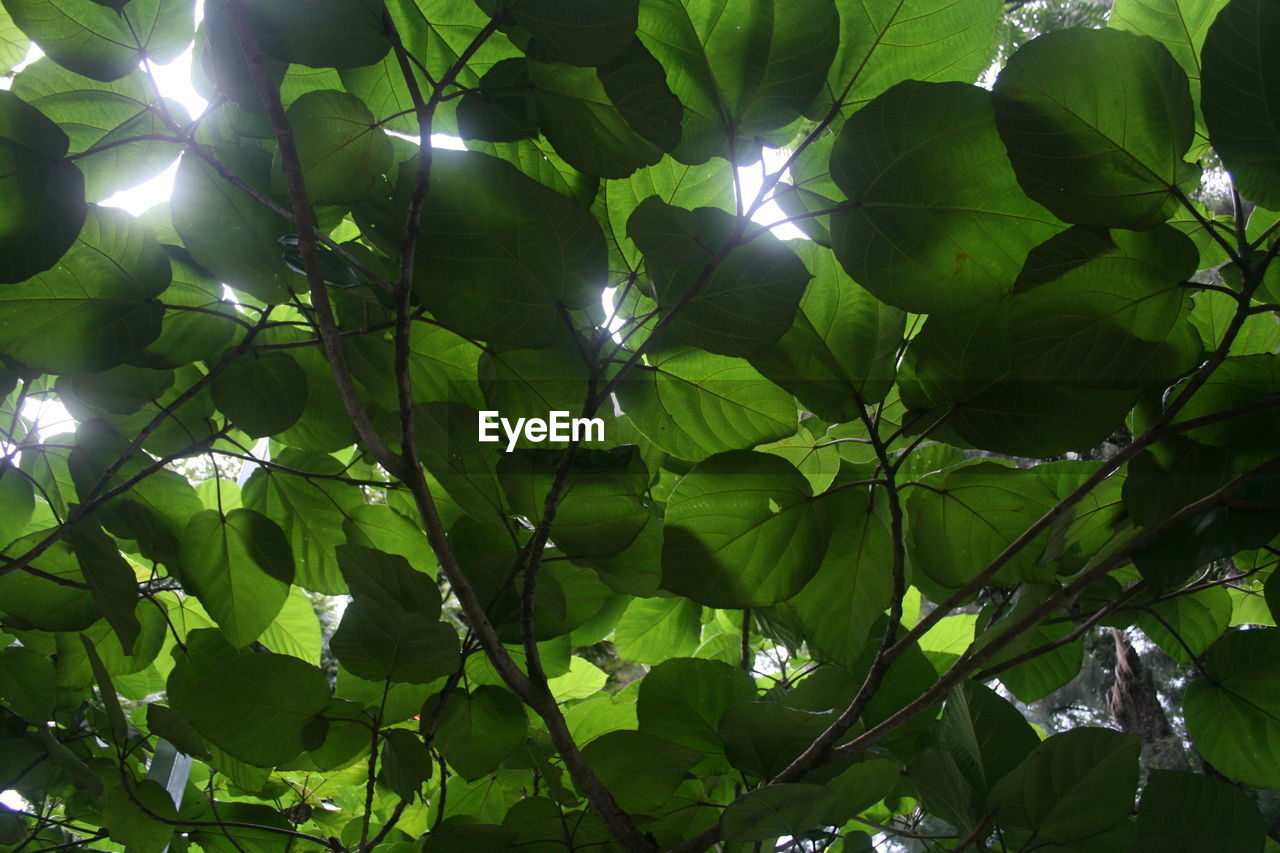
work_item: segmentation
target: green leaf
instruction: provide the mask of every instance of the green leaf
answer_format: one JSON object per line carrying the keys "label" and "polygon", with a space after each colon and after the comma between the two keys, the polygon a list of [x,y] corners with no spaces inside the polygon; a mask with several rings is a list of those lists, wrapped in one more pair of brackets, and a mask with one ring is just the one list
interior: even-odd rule
{"label": "green leaf", "polygon": [[718,734],[728,759],[735,768],[762,779],[770,779],[785,768],[806,749],[808,745],[834,721],[834,714],[826,712],[810,712],[767,701],[739,701],[729,706],[721,716],[718,727]]}
{"label": "green leaf", "polygon": [[254,439],[281,433],[295,423],[303,412],[308,396],[307,376],[294,358],[286,352],[251,353],[234,360],[216,376],[212,384],[214,405],[238,428]]}
{"label": "green leaf", "polygon": [[806,289],[790,329],[773,344],[749,356],[750,364],[772,381],[794,394],[807,409],[824,418],[836,421],[857,420],[859,400],[866,404],[882,401],[892,385],[899,348],[905,328],[906,314],[885,304],[845,276],[832,253],[811,242],[792,241],[792,245],[814,277]]}
{"label": "green leaf", "polygon": [[[650,513],[640,500],[649,482],[644,464],[634,444],[609,450],[582,449],[575,454],[564,480],[562,495],[550,533],[551,538],[564,553],[573,557],[598,557],[617,553],[632,543],[648,521]],[[497,469],[515,512],[530,519],[540,519],[563,451],[518,451],[504,456]]]}
{"label": "green leaf", "polygon": [[944,710],[939,733],[940,743],[952,756],[958,769],[978,793],[985,796],[999,780],[1019,766],[1039,744],[1039,737],[1015,707],[988,688],[976,682],[967,681],[951,691]]}
{"label": "green leaf", "polygon": [[12,67],[20,63],[25,57],[28,51],[30,43],[26,35],[16,25],[4,7],[0,4],[0,73],[7,74]]}
{"label": "green leaf", "polygon": [[459,645],[456,633],[449,625],[439,621],[441,595],[429,576],[414,570],[404,558],[357,546],[345,545],[338,549],[338,559],[354,597],[329,645],[335,655],[350,672],[367,680],[418,683],[427,683],[454,670],[458,664]]}
{"label": "green leaf", "polygon": [[161,784],[148,778],[136,783],[130,779],[122,779],[120,786],[110,789],[106,795],[102,818],[112,840],[140,853],[163,853],[168,847],[175,829],[174,825],[155,819],[154,815],[169,821],[176,821],[178,816],[173,800]]}
{"label": "green leaf", "polygon": [[270,767],[291,760],[304,750],[310,735],[331,700],[327,681],[319,669],[295,658],[277,654],[237,653],[220,638],[204,631],[189,634],[187,651],[174,654],[179,663],[168,679],[168,693],[173,709],[184,716],[207,740],[237,758],[258,767]]}
{"label": "green leaf", "polygon": [[527,31],[533,39],[529,49],[532,56],[583,66],[602,65],[617,57],[632,41],[636,28],[639,0],[523,0],[512,5],[512,19]]}
{"label": "green leaf", "polygon": [[1232,602],[1227,590],[1221,587],[1212,587],[1195,593],[1179,595],[1166,601],[1151,605],[1137,615],[1137,624],[1165,653],[1180,663],[1190,666],[1193,655],[1197,657],[1205,652],[1228,628],[1232,615]]}
{"label": "green leaf", "polygon": [[1209,777],[1195,773],[1157,769],[1152,771],[1143,792],[1137,819],[1139,842],[1134,848],[1135,853],[1154,853],[1158,851],[1181,853],[1211,849],[1228,853],[1253,853],[1262,849],[1264,838],[1264,822],[1252,798],[1243,790]]}
{"label": "green leaf", "polygon": [[[819,92],[837,48],[840,22],[832,0],[721,0],[708,9],[686,0],[643,0],[636,34],[667,70],[667,84],[685,107],[682,136],[674,155],[680,161],[697,165],[716,155],[748,163],[756,157],[746,153],[753,138],[783,127],[799,117]],[[734,26],[716,26],[723,21],[732,21]]]}
{"label": "green leaf", "polygon": [[198,598],[232,644],[239,648],[257,640],[274,620],[287,599],[294,572],[293,557],[287,540],[278,525],[262,514],[249,509],[237,508],[224,515],[214,510],[205,510],[192,517],[182,538],[179,558],[180,574],[185,589]]}
{"label": "green leaf", "polygon": [[720,827],[725,840],[735,842],[747,842],[777,839],[785,836],[795,838],[804,837],[807,831],[830,823],[830,815],[839,809],[829,789],[819,785],[805,784],[781,784],[749,792],[729,805],[721,818]]}
{"label": "green leaf", "polygon": [[[7,624],[23,628],[29,627],[47,631],[78,631],[87,628],[100,618],[97,606],[70,545],[65,542],[56,542],[30,562],[30,567],[52,578],[21,571],[12,571],[0,577],[0,611],[8,617]],[[14,540],[4,551],[6,557],[20,557],[42,542],[53,530],[44,530]],[[64,585],[61,581],[71,581],[74,585]]]}
{"label": "green leaf", "polygon": [[[370,194],[376,176],[387,171],[392,166],[392,149],[390,140],[374,122],[374,117],[366,105],[356,97],[341,91],[308,91],[289,106],[286,117],[297,138],[298,157],[309,199],[314,205],[338,205],[358,202]],[[282,196],[285,188],[282,162],[277,149],[273,170],[273,187]]]}
{"label": "green leaf", "polygon": [[86,212],[83,174],[72,163],[62,160],[69,147],[69,139],[53,122],[11,92],[3,91],[0,95],[0,197],[4,202],[0,214],[0,283],[8,284],[22,281],[53,266],[72,246],[84,223]]}
{"label": "green leaf", "polygon": [[766,380],[746,362],[691,349],[661,352],[650,359],[650,366],[638,365],[619,386],[618,399],[625,414],[648,440],[677,458],[696,461],[722,451],[744,449],[795,434],[798,417],[794,403],[786,392]]}
{"label": "green leaf", "polygon": [[[365,505],[365,498],[360,488],[327,478],[344,473],[344,466],[331,456],[287,449],[272,459],[284,468],[256,468],[244,483],[242,495],[245,506],[265,515],[277,523],[288,538],[293,551],[296,570],[295,582],[306,589],[331,594],[346,594],[347,590],[334,555],[334,549],[346,541],[343,524],[355,507]],[[319,478],[310,478],[288,470],[323,475]]]}
{"label": "green leaf", "polygon": [[699,752],[640,731],[615,731],[601,735],[583,748],[582,756],[612,793],[621,808],[634,813],[643,813],[657,811],[667,802],[686,775],[702,758]]}
{"label": "green leaf", "polygon": [[53,665],[47,657],[21,646],[11,646],[0,650],[0,701],[29,724],[40,725],[51,719],[54,712],[56,696],[55,672]]}
{"label": "green leaf", "polygon": [[[528,63],[528,85],[532,87],[530,98],[538,117],[538,124],[559,155],[570,165],[586,174],[606,178],[625,178],[640,168],[657,163],[663,157],[663,148],[637,131],[633,123],[644,127],[643,120],[651,114],[665,132],[662,141],[670,148],[678,137],[680,111],[679,103],[664,86],[661,69],[652,58],[643,55],[643,48],[637,42],[635,49],[641,56],[608,78],[590,69],[564,64]],[[632,110],[624,112],[622,108],[628,102],[616,103],[615,96],[633,98]],[[625,80],[631,89],[619,88],[617,80]],[[614,84],[613,94],[605,87],[605,79]]]}
{"label": "green leaf", "polygon": [[[911,523],[907,541],[912,563],[939,584],[952,589],[970,581],[1027,528],[1058,502],[1057,496],[1033,469],[1017,469],[991,462],[982,462],[926,478],[922,485],[908,492],[907,508]],[[1037,566],[1038,550],[1034,541],[995,575],[994,584],[1009,585],[1023,581],[1047,582],[1053,579],[1053,568]]]}
{"label": "green leaf", "polygon": [[818,571],[797,595],[779,605],[798,619],[813,657],[851,667],[861,655],[872,627],[888,607],[893,588],[891,547],[888,529],[881,520],[871,513],[866,497],[853,490],[846,490],[841,496],[824,499],[822,506],[831,520],[831,539]]}
{"label": "green leaf", "polygon": [[662,587],[709,606],[735,608],[767,605],[793,597],[818,570],[831,532],[813,504],[809,484],[793,466],[776,456],[746,451],[717,454],[699,463],[680,481],[669,500],[665,517],[662,559]]}
{"label": "green leaf", "polygon": [[171,281],[168,261],[151,232],[123,211],[93,207],[78,239],[58,266],[23,283],[0,290],[0,353],[46,372],[94,372],[113,367],[138,354],[158,336],[163,311],[154,299]]}
{"label": "green leaf", "polygon": [[1233,781],[1257,787],[1280,787],[1280,756],[1275,746],[1280,740],[1280,680],[1277,676],[1280,657],[1280,629],[1259,629],[1244,631],[1229,631],[1212,646],[1202,660],[1204,676],[1187,685],[1184,703],[1187,728],[1198,750],[1213,767]]}
{"label": "green leaf", "polygon": [[145,135],[167,136],[168,129],[158,115],[161,109],[166,110],[177,124],[186,124],[189,120],[184,108],[176,101],[159,99],[149,94],[148,83],[140,69],[110,83],[98,82],[66,70],[45,57],[25,68],[14,80],[12,91],[40,110],[68,134],[73,154],[102,147],[99,153],[77,158],[76,165],[85,175],[86,195],[89,200],[97,201],[156,176],[175,160],[181,149],[173,142],[149,138],[123,144],[126,140]]}
{"label": "green leaf", "polygon": [[637,598],[631,602],[615,629],[614,642],[619,657],[639,663],[658,664],[667,659],[691,654],[698,647],[701,625],[701,607],[689,600],[678,597],[664,598]]}
{"label": "green leaf", "polygon": [[[225,181],[211,164],[197,156],[184,156],[178,169],[171,201],[173,225],[194,260],[221,281],[269,304],[277,304],[287,300],[297,280],[286,264],[279,238],[296,230],[288,221],[237,187]],[[269,198],[271,156],[263,150],[245,145],[223,143],[209,146],[214,160],[248,186]]]}
{"label": "green leaf", "polygon": [[71,71],[102,81],[115,80],[136,69],[143,56],[161,63],[169,62],[178,56],[192,40],[193,19],[190,5],[182,0],[133,0],[118,10],[92,0],[4,0],[4,4],[13,20],[52,60]]}
{"label": "green leaf", "polygon": [[459,103],[457,115],[460,136],[464,138],[498,142],[510,142],[538,136],[538,118],[534,111],[530,91],[531,85],[529,63],[524,58],[513,58],[497,63],[480,78],[478,88],[465,94]]}
{"label": "green leaf", "polygon": [[806,115],[819,120],[833,109],[856,107],[904,80],[973,83],[990,64],[992,47],[1000,25],[1002,8],[995,0],[906,0],[890,4],[838,4],[841,20],[840,44],[822,92]]}
{"label": "green leaf", "polygon": [[115,632],[125,655],[132,655],[141,627],[135,613],[139,598],[136,578],[133,569],[121,555],[115,542],[99,529],[88,526],[69,530],[68,539],[100,611]]}
{"label": "green leaf", "polygon": [[250,0],[243,4],[254,29],[263,35],[259,36],[264,51],[278,59],[313,67],[345,68],[371,65],[383,57],[390,49],[383,22],[384,0],[291,0],[287,4],[268,0]]}
{"label": "green leaf", "polygon": [[736,702],[756,699],[755,685],[750,675],[742,669],[720,661],[669,657],[651,669],[641,682],[636,702],[639,730],[706,753],[722,752],[724,748],[717,734],[720,718],[728,707]]}
{"label": "green leaf", "polygon": [[1280,91],[1280,60],[1266,47],[1280,38],[1280,13],[1274,5],[1260,0],[1232,0],[1223,7],[1205,36],[1202,57],[1204,67],[1202,107],[1211,142],[1240,192],[1251,200],[1268,208],[1280,207],[1280,110],[1275,104]]}
{"label": "green leaf", "polygon": [[935,418],[954,406],[939,436],[951,431],[964,442],[1000,452],[1040,457],[1095,446],[1117,428],[1142,389],[1155,392],[1194,367],[1201,357],[1201,343],[1184,317],[1187,306],[1182,283],[1195,267],[1195,251],[1185,236],[1168,227],[1139,233],[1071,228],[1033,250],[1011,296],[958,315],[932,315],[907,351],[901,383],[903,399],[911,410],[931,410]]}
{"label": "green leaf", "polygon": [[776,342],[788,330],[811,274],[786,244],[768,232],[743,245],[733,216],[713,207],[691,211],[669,205],[652,196],[637,206],[627,222],[627,233],[644,255],[659,310],[668,318],[669,333],[680,342],[728,356],[749,357],[765,345]]}
{"label": "green leaf", "polygon": [[405,729],[393,729],[386,732],[383,750],[381,754],[382,764],[379,770],[379,779],[403,799],[411,800],[431,775],[433,767],[433,760],[428,748],[417,734]]}
{"label": "green leaf", "polygon": [[1150,0],[1119,0],[1113,6],[1108,21],[1108,26],[1157,39],[1166,47],[1188,77],[1191,98],[1197,112],[1197,133],[1202,137],[1205,133],[1203,118],[1200,114],[1201,106],[1201,51],[1209,28],[1228,0],[1175,0],[1171,3],[1154,2]]}
{"label": "green leaf", "polygon": [[[516,697],[503,688],[483,685],[471,692],[455,691],[450,694],[437,730],[436,745],[450,765],[467,780],[474,781],[492,772],[524,742],[528,725],[524,707]],[[427,702],[422,719],[425,727],[433,712],[438,697]]]}
{"label": "green leaf", "polygon": [[1193,138],[1194,116],[1185,73],[1162,43],[1124,31],[1075,28],[1043,35],[1017,50],[1001,73],[994,88],[997,123],[1024,191],[1066,222],[1104,227],[1149,228],[1166,221],[1174,213],[1176,188],[1198,179],[1198,169],[1182,160]]}
{"label": "green leaf", "polygon": [[440,150],[433,152],[432,185],[422,214],[422,235],[418,244],[414,290],[438,320],[460,335],[516,346],[544,346],[563,332],[562,310],[588,307],[605,278],[605,250],[602,234],[589,214],[570,201],[536,183],[505,162],[479,153]]}
{"label": "green leaf", "polygon": [[992,790],[990,801],[997,811],[996,822],[1005,828],[1034,830],[1044,839],[1064,844],[1084,839],[1121,821],[1132,812],[1138,784],[1140,743],[1135,735],[1123,735],[1107,729],[1081,727],[1054,735],[1035,748],[1020,765],[997,783]]}
{"label": "green leaf", "polygon": [[8,462],[0,464],[0,546],[6,545],[23,532],[31,518],[35,507],[35,489],[32,481],[28,475]]}
{"label": "green leaf", "polygon": [[[1273,354],[1257,354],[1227,358],[1174,418],[1172,426],[1222,411],[1259,402],[1280,392],[1280,358]],[[1258,419],[1237,417],[1185,431],[1185,435],[1196,442],[1237,451],[1256,451],[1269,449],[1280,436],[1280,424],[1269,418]]]}
{"label": "green leaf", "polygon": [[1062,228],[1053,215],[1022,193],[997,130],[991,95],[979,87],[907,81],[881,95],[846,122],[831,153],[831,178],[849,200],[831,217],[832,239],[837,257],[853,279],[886,303],[914,312],[956,312],[1009,292],[1030,250]]}
{"label": "green leaf", "polygon": [[322,639],[321,626],[311,600],[305,592],[295,587],[290,589],[288,597],[270,625],[260,635],[260,642],[273,651],[294,656],[319,667],[322,659]]}

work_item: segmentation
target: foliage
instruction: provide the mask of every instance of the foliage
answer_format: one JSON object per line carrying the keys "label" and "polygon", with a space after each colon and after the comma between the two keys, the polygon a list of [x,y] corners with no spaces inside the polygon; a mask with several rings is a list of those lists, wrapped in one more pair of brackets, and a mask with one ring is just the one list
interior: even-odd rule
{"label": "foliage", "polygon": [[[192,0],[2,0],[0,69],[41,48],[0,98],[0,785],[0,850],[382,851],[828,848],[1036,851],[1263,850],[1258,789],[1280,786],[1280,576],[1280,328],[1280,53],[1280,6],[1270,0],[1117,0],[1107,29],[1069,27],[1028,39],[994,0],[207,0],[197,28]],[[1192,760],[1162,766],[1115,662],[1115,725],[1033,728],[1027,706],[1072,680],[1099,625],[1155,644],[1195,671],[1183,704]],[[194,43],[193,80],[212,102],[195,120],[158,94],[151,67]],[[476,424],[492,410],[507,419],[598,418],[603,431],[480,442]],[[172,199],[137,218],[95,203],[158,173],[181,155]],[[1217,217],[1193,200],[1204,167],[1219,160],[1232,175],[1233,213]],[[466,151],[417,145],[436,132],[462,137]]]}

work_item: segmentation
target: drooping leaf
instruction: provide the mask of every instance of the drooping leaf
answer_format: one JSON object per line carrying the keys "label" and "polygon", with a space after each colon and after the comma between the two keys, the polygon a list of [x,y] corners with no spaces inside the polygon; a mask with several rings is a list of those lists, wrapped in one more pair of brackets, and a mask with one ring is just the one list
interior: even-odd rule
{"label": "drooping leaf", "polygon": [[689,770],[702,759],[696,751],[641,731],[614,731],[602,735],[583,748],[583,757],[609,788],[621,807],[635,813],[652,812],[662,806],[674,792]]}

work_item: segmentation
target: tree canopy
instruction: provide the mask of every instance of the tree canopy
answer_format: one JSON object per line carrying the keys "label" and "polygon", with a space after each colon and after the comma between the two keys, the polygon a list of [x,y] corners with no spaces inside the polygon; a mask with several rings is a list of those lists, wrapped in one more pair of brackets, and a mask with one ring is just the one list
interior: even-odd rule
{"label": "tree canopy", "polygon": [[[2,0],[0,20],[0,296],[0,852],[433,853],[440,851],[1015,851],[1053,853],[1280,850],[1280,575],[1280,4],[1270,0],[1116,0],[1106,25],[1024,34],[997,0],[212,0],[197,23],[194,0]],[[1077,724],[1034,714],[1033,705],[1074,680],[1106,628],[1114,639],[1108,720]],[[191,78],[210,106],[195,118],[159,91],[154,68],[194,45]],[[172,198],[136,217],[101,202],[179,161]],[[1134,645],[1166,654],[1188,683],[1163,705]],[[433,133],[462,139],[465,151],[431,145]]]}

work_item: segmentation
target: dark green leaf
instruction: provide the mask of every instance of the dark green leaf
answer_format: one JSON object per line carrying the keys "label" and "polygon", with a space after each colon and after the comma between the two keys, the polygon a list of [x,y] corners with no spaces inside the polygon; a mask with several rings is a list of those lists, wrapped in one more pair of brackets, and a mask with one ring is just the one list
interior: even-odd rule
{"label": "dark green leaf", "polygon": [[517,346],[544,346],[564,330],[562,310],[588,307],[606,277],[603,236],[589,214],[565,198],[536,183],[505,162],[477,153],[438,150],[433,154],[432,187],[423,211],[421,238],[418,243],[415,291],[440,322],[462,335]]}
{"label": "dark green leaf", "polygon": [[193,18],[190,5],[182,0],[133,0],[118,10],[90,0],[4,0],[5,6],[16,24],[39,45],[46,55],[69,70],[102,81],[116,80],[134,70],[143,56],[159,62],[167,62],[177,57],[191,41]]}
{"label": "dark green leaf", "polygon": [[1241,193],[1253,201],[1269,208],[1280,207],[1280,112],[1275,100],[1280,96],[1280,59],[1268,46],[1280,39],[1280,10],[1264,0],[1232,0],[1223,7],[1205,36],[1202,56],[1204,81],[1202,106],[1211,141]]}
{"label": "dark green leaf", "polygon": [[1143,791],[1137,822],[1140,839],[1134,853],[1191,853],[1203,850],[1214,850],[1223,853],[1256,853],[1262,849],[1264,840],[1264,823],[1256,805],[1245,791],[1209,777],[1182,771],[1153,770]]}
{"label": "dark green leaf", "polygon": [[1162,43],[1124,31],[1073,28],[1041,36],[1014,53],[1001,73],[994,89],[997,123],[1024,191],[1066,222],[1104,227],[1149,228],[1168,220],[1173,211],[1176,188],[1197,181],[1199,169],[1182,160],[1193,138],[1194,116],[1185,73]]}
{"label": "dark green leaf", "polygon": [[720,718],[726,709],[736,702],[753,700],[756,694],[755,686],[749,674],[740,668],[720,661],[685,658],[668,658],[650,671],[641,682],[636,702],[636,711],[641,731],[708,753],[721,752],[724,748],[718,734]]}
{"label": "dark green leaf", "polygon": [[252,510],[237,507],[224,516],[215,510],[206,510],[192,517],[182,537],[179,564],[184,588],[198,598],[234,647],[243,647],[258,639],[275,618],[286,600],[294,572],[293,557],[287,540],[277,525],[268,518]]}
{"label": "dark green leaf", "polygon": [[1140,743],[1138,737],[1098,728],[1076,728],[1049,738],[1033,750],[1021,764],[997,783],[991,792],[991,803],[997,809],[996,820],[999,825],[1011,829],[1031,829],[1047,840],[1065,844],[1084,839],[1116,824],[1132,812],[1138,783]]}
{"label": "dark green leaf", "polygon": [[[503,688],[483,685],[472,692],[455,691],[450,695],[439,725],[436,744],[451,766],[466,779],[473,781],[492,772],[524,742],[528,724],[524,707],[517,698]],[[435,700],[429,700],[424,709],[424,724],[434,712]]]}
{"label": "dark green leaf", "polygon": [[917,312],[958,311],[1011,291],[1029,251],[1062,228],[1053,215],[1021,192],[999,136],[990,93],[973,85],[902,82],[856,113],[845,125],[831,154],[831,178],[848,199],[831,219],[832,239],[838,258],[855,281],[889,304]]}
{"label": "dark green leaf", "polygon": [[218,408],[238,428],[253,438],[275,435],[285,430],[295,423],[301,415],[308,397],[307,376],[292,356],[285,352],[255,353],[238,358],[219,373],[212,383],[213,401]]}
{"label": "dark green leaf", "polygon": [[720,453],[703,461],[681,480],[669,501],[665,519],[662,557],[663,587],[709,606],[739,608],[771,604],[794,596],[818,570],[831,531],[813,503],[808,482],[792,465],[775,456],[746,451]]}
{"label": "dark green leaf", "polygon": [[639,204],[627,223],[627,233],[644,255],[659,310],[670,317],[669,332],[681,342],[728,356],[749,357],[765,345],[776,342],[788,330],[811,274],[785,243],[767,232],[742,245],[733,217],[717,208],[701,208],[691,211],[669,205],[652,196]]}
{"label": "dark green leaf", "polygon": [[1233,781],[1259,787],[1280,786],[1280,756],[1275,745],[1280,742],[1280,666],[1280,629],[1230,631],[1212,646],[1203,659],[1203,676],[1188,685],[1184,702],[1188,732],[1202,755],[1213,767]]}

